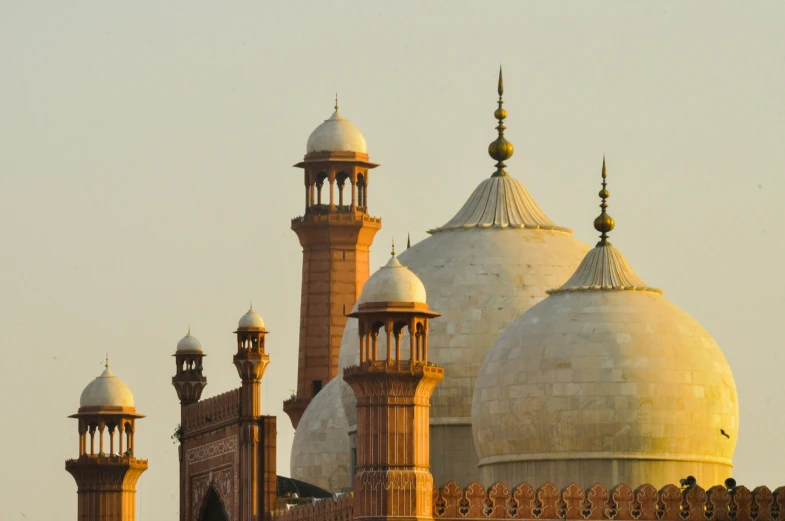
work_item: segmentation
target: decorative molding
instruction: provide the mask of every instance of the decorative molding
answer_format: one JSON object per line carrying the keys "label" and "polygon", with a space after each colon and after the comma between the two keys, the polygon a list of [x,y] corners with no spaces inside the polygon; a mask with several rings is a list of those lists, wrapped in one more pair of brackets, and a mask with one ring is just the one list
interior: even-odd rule
{"label": "decorative molding", "polygon": [[186,462],[188,466],[212,458],[236,451],[238,446],[238,436],[235,435],[227,438],[193,448],[186,451]]}

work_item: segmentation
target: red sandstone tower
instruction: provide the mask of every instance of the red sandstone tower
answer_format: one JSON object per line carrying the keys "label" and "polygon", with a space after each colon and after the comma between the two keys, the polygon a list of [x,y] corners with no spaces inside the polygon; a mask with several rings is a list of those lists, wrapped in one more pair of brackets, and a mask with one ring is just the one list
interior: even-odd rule
{"label": "red sandstone tower", "polygon": [[134,437],[136,419],[144,417],[136,412],[132,392],[122,381],[111,373],[107,359],[105,371],[85,388],[80,398],[78,413],[69,417],[78,419],[79,445],[79,458],[66,460],[65,468],[75,479],[78,489],[78,521],[133,521],[135,517],[135,487],[140,476],[148,467],[147,461],[134,458]]}
{"label": "red sandstone tower", "polygon": [[298,377],[296,394],[284,402],[284,410],[289,416],[295,429],[310,400],[338,373],[338,361],[341,339],[347,319],[346,315],[353,307],[369,274],[369,250],[376,232],[381,228],[381,219],[368,216],[369,171],[379,165],[370,162],[365,140],[360,131],[339,113],[336,99],[335,113],[309,136],[305,159],[295,166],[304,170],[305,197],[305,214],[292,220],[292,228],[298,236],[303,252]]}
{"label": "red sandstone tower", "polygon": [[175,355],[177,371],[172,380],[181,402],[181,423],[175,435],[180,442],[180,521],[268,521],[274,509],[277,493],[276,468],[276,417],[261,415],[261,381],[270,360],[265,348],[267,330],[261,317],[251,308],[239,321],[236,332],[237,346],[233,361],[241,380],[241,387],[200,401],[201,393],[207,382],[203,374],[202,360],[205,355],[199,342],[190,333],[178,343]]}
{"label": "red sandstone tower", "polygon": [[[357,398],[357,470],[354,480],[354,519],[381,521],[393,518],[397,520],[432,519],[433,478],[429,470],[429,418],[430,398],[435,386],[443,379],[443,368],[427,363],[428,320],[440,315],[428,309],[422,282],[393,256],[389,263],[369,279],[359,301],[357,311],[349,315],[358,318],[360,341],[360,365],[344,369],[344,379],[352,388]],[[380,347],[378,338],[382,329],[387,340]],[[409,334],[408,346],[401,343],[404,331]]]}

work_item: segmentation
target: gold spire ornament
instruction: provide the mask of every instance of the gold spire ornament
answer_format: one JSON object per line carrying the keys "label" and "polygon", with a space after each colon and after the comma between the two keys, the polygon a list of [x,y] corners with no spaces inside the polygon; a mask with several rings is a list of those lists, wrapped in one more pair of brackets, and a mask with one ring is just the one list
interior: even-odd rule
{"label": "gold spire ornament", "polygon": [[611,244],[607,241],[608,236],[608,232],[612,231],[615,226],[615,222],[613,218],[607,214],[606,210],[608,205],[606,201],[610,194],[606,187],[607,170],[606,169],[605,157],[603,155],[602,176],[602,188],[598,194],[601,199],[601,204],[599,205],[601,209],[601,213],[594,221],[594,226],[597,231],[601,232],[600,240],[597,244],[597,246],[603,246]]}
{"label": "gold spire ornament", "polygon": [[335,103],[334,108],[337,112],[339,108],[338,99],[338,95],[336,91],[335,99]]}
{"label": "gold spire ornament", "polygon": [[411,242],[410,233],[407,233],[407,248],[408,250],[411,246]]}
{"label": "gold spire ornament", "polygon": [[392,239],[391,256],[394,257],[395,257],[396,253],[395,251],[395,247],[394,238]]}
{"label": "gold spire ornament", "polygon": [[501,65],[500,67],[497,91],[499,95],[498,107],[494,113],[494,117],[498,120],[498,124],[496,128],[498,132],[498,136],[496,140],[491,143],[488,148],[488,152],[491,157],[497,161],[496,166],[497,170],[491,177],[506,177],[508,175],[504,169],[506,166],[504,161],[509,159],[513,155],[514,149],[513,145],[505,139],[504,134],[505,127],[503,122],[507,116],[507,112],[503,107],[503,93],[504,89],[502,71]]}

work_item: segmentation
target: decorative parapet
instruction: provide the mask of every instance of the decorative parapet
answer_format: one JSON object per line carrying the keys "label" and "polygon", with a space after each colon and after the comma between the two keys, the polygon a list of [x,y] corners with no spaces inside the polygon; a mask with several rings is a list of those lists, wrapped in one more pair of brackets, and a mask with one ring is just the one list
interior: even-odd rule
{"label": "decorative parapet", "polygon": [[239,419],[240,414],[240,389],[238,388],[204,400],[188,405],[183,408],[183,432],[186,437],[197,431],[205,429],[212,429],[220,425],[234,421]]}
{"label": "decorative parapet", "polygon": [[[381,218],[369,216],[365,212],[365,207],[355,207],[357,211],[353,211],[346,209],[339,211],[327,213],[327,211],[323,212],[319,212],[315,211],[305,216],[296,217],[291,220],[292,225],[303,223],[311,224],[324,222],[335,223],[354,223],[361,222],[365,224],[377,225],[381,226]],[[323,207],[328,205],[319,205]]]}
{"label": "decorative parapet", "polygon": [[291,507],[288,511],[275,513],[273,516],[273,521],[352,521],[353,513],[354,498],[353,493],[348,493],[340,496],[335,499],[330,499],[318,500],[311,504],[297,505]]}
{"label": "decorative parapet", "polygon": [[[487,488],[476,481],[464,488],[453,481],[441,487],[433,487],[433,519],[452,520],[485,519],[566,520],[673,521],[772,521],[785,520],[785,486],[772,491],[764,485],[751,490],[743,486],[730,488],[715,486],[705,490],[699,486],[683,487],[668,484],[659,490],[648,484],[635,488],[622,484],[609,489],[599,484],[586,489],[574,484],[560,490],[550,483],[537,488],[525,483],[512,488],[500,482]],[[273,517],[278,521],[352,521],[354,496],[350,493],[342,495],[336,500],[323,500],[311,505],[300,505]]]}
{"label": "decorative parapet", "polygon": [[610,489],[598,484],[586,489],[574,484],[560,490],[548,483],[536,489],[525,482],[512,489],[501,482],[486,488],[476,481],[464,488],[452,481],[439,488],[434,487],[434,519],[473,519],[486,518],[547,520],[568,519],[664,521],[777,521],[785,510],[785,487],[777,488],[773,493],[767,487],[758,487],[751,491],[743,486],[730,488],[715,486],[705,490],[698,486],[680,488],[674,485],[667,485],[659,490],[648,484],[633,489],[624,483]]}

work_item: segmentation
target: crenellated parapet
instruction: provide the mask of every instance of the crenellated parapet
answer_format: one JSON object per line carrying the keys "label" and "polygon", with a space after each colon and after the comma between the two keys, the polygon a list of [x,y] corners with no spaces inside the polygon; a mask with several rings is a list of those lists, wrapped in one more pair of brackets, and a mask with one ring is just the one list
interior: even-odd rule
{"label": "crenellated parapet", "polygon": [[352,521],[354,508],[354,497],[352,493],[348,493],[340,496],[335,499],[327,499],[318,501],[312,504],[297,505],[284,512],[283,511],[276,513],[273,517],[273,521]]}
{"label": "crenellated parapet", "polygon": [[182,427],[184,436],[189,436],[205,429],[212,429],[224,423],[230,423],[236,421],[240,415],[240,389],[238,388],[213,397],[183,407],[183,420]]}
{"label": "crenellated parapet", "polygon": [[[785,514],[785,486],[772,491],[764,485],[751,490],[743,486],[730,488],[715,486],[705,490],[699,486],[685,487],[667,485],[658,490],[651,485],[642,485],[634,489],[624,483],[610,488],[598,484],[586,489],[574,484],[560,490],[548,482],[537,489],[526,482],[512,488],[501,482],[487,488],[475,481],[464,488],[452,481],[440,487],[433,487],[433,518],[448,520],[487,519],[565,520],[676,521],[779,521]],[[336,500],[324,500],[311,505],[300,505],[274,517],[278,521],[351,521],[353,514],[354,498],[353,494],[344,494]]]}

